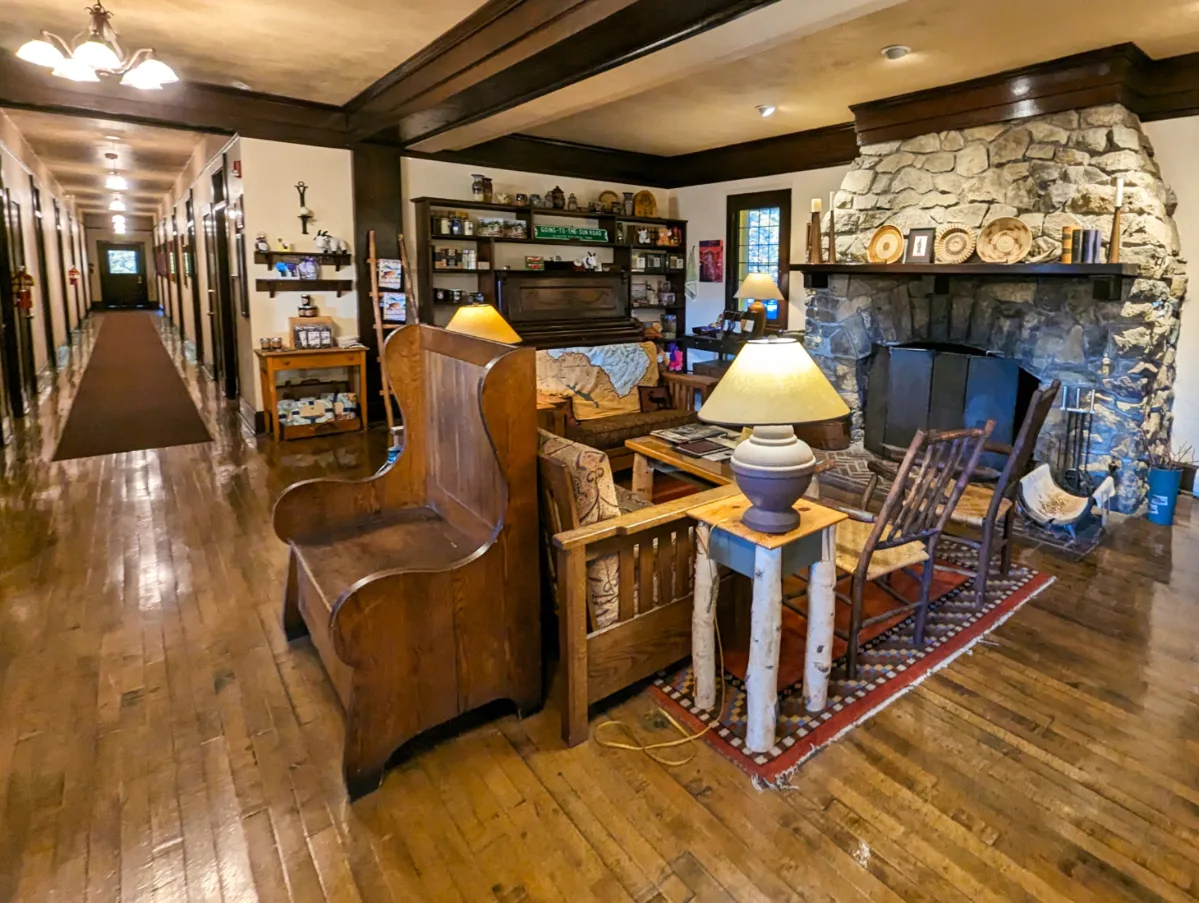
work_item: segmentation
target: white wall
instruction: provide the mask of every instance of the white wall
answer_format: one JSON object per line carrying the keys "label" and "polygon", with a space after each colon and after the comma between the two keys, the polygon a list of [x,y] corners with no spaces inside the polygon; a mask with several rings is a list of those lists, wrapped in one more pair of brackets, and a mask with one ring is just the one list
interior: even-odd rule
{"label": "white wall", "polygon": [[[1183,255],[1189,262],[1192,294],[1199,288],[1199,169],[1194,164],[1195,150],[1199,145],[1199,116],[1145,123],[1144,130],[1152,142],[1165,181],[1177,193],[1178,205],[1174,218],[1179,232]],[[1175,388],[1173,442],[1176,447],[1190,445],[1199,449],[1199,303],[1192,299],[1184,302],[1182,310],[1181,329],[1177,351],[1177,368]]]}
{"label": "white wall", "polygon": [[[753,192],[787,189],[791,191],[792,220],[790,257],[793,264],[806,260],[805,244],[806,226],[810,219],[810,199],[820,198],[826,210],[830,192],[839,189],[848,165],[829,168],[680,188],[675,191],[675,215],[687,221],[688,248],[697,247],[699,240],[724,240],[726,279],[729,272],[729,237],[727,233],[727,200],[729,196]],[[711,323],[718,318],[724,309],[726,293],[725,284],[699,282],[696,298],[687,303],[687,322],[689,327]],[[788,327],[793,330],[803,330],[805,294],[801,277],[797,273],[789,281]]]}
{"label": "white wall", "polygon": [[[566,196],[574,192],[581,208],[585,208],[605,190],[636,192],[646,187],[601,181],[513,171],[405,157],[402,161],[402,189],[405,202],[404,220],[406,250],[411,264],[414,289],[418,291],[416,275],[416,212],[413,198],[424,197],[470,200],[474,174],[481,173],[492,177],[494,192],[536,194],[544,196],[555,187],[560,187]],[[578,247],[564,248],[551,242],[544,245],[502,246],[499,265],[523,266],[524,255],[578,253]],[[477,291],[477,277],[473,275],[440,274],[437,287]],[[668,189],[650,188],[658,204],[659,216],[673,216],[673,193]],[[596,253],[600,262],[611,262],[612,251],[600,248]],[[437,311],[448,319],[452,308]]]}

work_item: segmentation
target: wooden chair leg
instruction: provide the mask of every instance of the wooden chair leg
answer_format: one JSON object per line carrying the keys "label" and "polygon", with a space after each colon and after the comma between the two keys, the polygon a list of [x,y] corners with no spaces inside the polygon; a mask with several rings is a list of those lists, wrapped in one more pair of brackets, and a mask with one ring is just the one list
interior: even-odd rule
{"label": "wooden chair leg", "polygon": [[914,640],[917,646],[923,646],[926,641],[925,634],[933,577],[935,573],[935,556],[937,541],[937,537],[933,536],[928,543],[928,560],[924,563],[924,567],[921,584],[921,596],[919,606],[916,611],[915,619]]}
{"label": "wooden chair leg", "polygon": [[558,551],[560,658],[561,678],[560,701],[562,738],[566,746],[575,746],[587,739],[588,731],[587,646],[586,565],[584,548]]}
{"label": "wooden chair leg", "polygon": [[289,556],[283,604],[282,625],[286,638],[290,641],[295,640],[308,635],[309,631],[303,619],[299,606],[299,596],[298,573],[299,561],[294,549],[289,549]]}
{"label": "wooden chair leg", "polygon": [[977,607],[982,607],[985,602],[986,587],[990,570],[991,558],[994,552],[993,545],[995,526],[994,520],[988,519],[983,524],[981,541],[978,550],[978,560],[974,577],[975,591],[975,603]]}
{"label": "wooden chair leg", "polygon": [[855,574],[851,577],[851,615],[848,636],[847,665],[847,676],[849,680],[857,680],[857,663],[859,648],[859,634],[861,627],[863,599],[865,584],[865,575]]}
{"label": "wooden chair leg", "polygon": [[1003,543],[1001,553],[1000,573],[1005,577],[1010,573],[1012,562],[1012,533],[1014,528],[1015,510],[1015,505],[1011,505],[1004,519],[1003,534]]}

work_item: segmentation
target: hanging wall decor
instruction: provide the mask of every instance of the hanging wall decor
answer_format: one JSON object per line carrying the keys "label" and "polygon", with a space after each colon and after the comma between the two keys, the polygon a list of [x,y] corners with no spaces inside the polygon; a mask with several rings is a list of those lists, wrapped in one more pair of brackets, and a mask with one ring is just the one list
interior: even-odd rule
{"label": "hanging wall decor", "polygon": [[294,185],[299,195],[300,205],[299,219],[301,220],[301,224],[302,234],[308,235],[308,224],[314,218],[314,214],[306,205],[306,192],[308,187],[305,182],[301,181]]}
{"label": "hanging wall decor", "polygon": [[699,245],[700,271],[700,282],[724,282],[724,258],[723,239],[716,240],[700,240]]}

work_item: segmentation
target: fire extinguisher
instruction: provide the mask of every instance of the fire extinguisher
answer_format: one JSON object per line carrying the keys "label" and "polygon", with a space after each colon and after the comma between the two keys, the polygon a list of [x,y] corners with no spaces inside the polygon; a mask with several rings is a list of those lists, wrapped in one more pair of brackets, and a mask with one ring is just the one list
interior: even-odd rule
{"label": "fire extinguisher", "polygon": [[78,285],[78,280],[81,272],[73,265],[68,271],[69,285],[73,287]]}
{"label": "fire extinguisher", "polygon": [[12,277],[15,300],[15,307],[27,311],[32,310],[32,289],[34,285],[34,279],[23,267]]}

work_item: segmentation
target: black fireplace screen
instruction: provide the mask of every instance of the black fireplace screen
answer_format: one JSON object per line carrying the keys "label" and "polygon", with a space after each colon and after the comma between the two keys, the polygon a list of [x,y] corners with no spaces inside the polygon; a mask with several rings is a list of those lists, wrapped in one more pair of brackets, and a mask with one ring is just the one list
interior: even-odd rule
{"label": "black fireplace screen", "polygon": [[[918,429],[952,429],[981,426],[990,418],[996,422],[991,441],[1010,444],[1038,385],[1037,378],[1021,368],[1017,360],[987,354],[966,346],[930,343],[917,343],[903,346],[877,346],[870,361],[865,404],[865,448],[881,456],[906,449]],[[1004,459],[995,454],[983,457],[988,467],[1002,467]]]}

